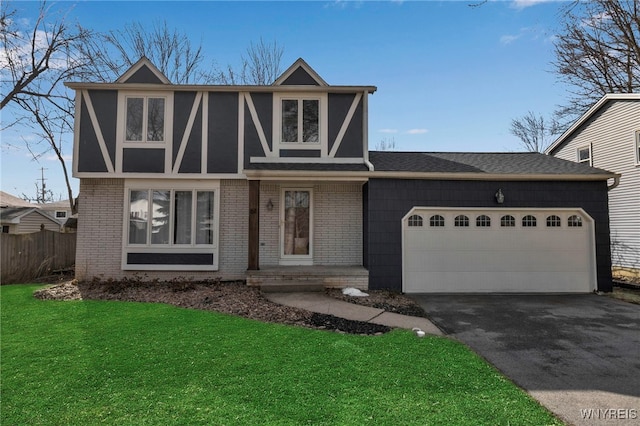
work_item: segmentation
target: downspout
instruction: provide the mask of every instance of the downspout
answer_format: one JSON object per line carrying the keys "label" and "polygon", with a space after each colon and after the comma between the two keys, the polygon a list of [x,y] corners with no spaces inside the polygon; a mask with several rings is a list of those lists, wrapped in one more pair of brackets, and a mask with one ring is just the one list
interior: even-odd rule
{"label": "downspout", "polygon": [[610,191],[616,188],[620,183],[620,175],[618,175],[612,179],[614,179],[614,180],[612,184],[607,186],[607,190]]}
{"label": "downspout", "polygon": [[364,163],[368,168],[370,172],[374,172],[374,166],[369,160],[368,135],[368,92],[364,90],[363,97],[363,157]]}

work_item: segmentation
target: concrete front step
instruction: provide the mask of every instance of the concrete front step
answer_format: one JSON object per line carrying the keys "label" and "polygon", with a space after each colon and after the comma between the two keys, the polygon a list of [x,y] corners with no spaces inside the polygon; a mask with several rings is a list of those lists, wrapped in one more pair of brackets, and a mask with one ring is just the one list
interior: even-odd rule
{"label": "concrete front step", "polygon": [[280,293],[303,292],[319,292],[324,291],[325,287],[324,283],[320,281],[314,280],[297,281],[291,280],[272,281],[269,280],[259,283],[261,291],[268,293]]}

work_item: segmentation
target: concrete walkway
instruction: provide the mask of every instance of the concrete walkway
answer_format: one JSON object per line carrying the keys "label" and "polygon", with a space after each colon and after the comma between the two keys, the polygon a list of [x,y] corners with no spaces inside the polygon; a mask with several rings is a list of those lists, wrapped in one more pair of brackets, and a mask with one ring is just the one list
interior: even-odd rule
{"label": "concrete walkway", "polygon": [[320,292],[297,292],[295,293],[264,293],[265,297],[269,300],[275,303],[307,310],[312,312],[331,315],[350,320],[368,322],[393,328],[399,328],[408,329],[419,328],[427,334],[436,335],[444,335],[432,322],[426,318],[409,316],[388,312],[382,309],[358,305],[343,301],[326,295]]}

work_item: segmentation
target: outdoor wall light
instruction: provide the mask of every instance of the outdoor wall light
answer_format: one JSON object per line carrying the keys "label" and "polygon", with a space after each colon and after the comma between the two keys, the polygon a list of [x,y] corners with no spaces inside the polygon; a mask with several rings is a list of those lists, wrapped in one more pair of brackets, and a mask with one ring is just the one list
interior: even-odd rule
{"label": "outdoor wall light", "polygon": [[266,207],[268,211],[272,211],[274,206],[272,201],[273,200],[269,199],[266,205]]}
{"label": "outdoor wall light", "polygon": [[498,204],[503,204],[504,202],[504,195],[501,189],[497,189],[499,190],[495,193],[495,198]]}

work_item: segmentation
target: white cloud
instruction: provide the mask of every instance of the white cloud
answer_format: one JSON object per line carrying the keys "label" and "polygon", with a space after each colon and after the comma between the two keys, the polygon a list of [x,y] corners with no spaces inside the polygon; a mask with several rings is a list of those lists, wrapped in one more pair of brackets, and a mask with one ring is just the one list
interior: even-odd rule
{"label": "white cloud", "polygon": [[408,134],[424,134],[428,132],[428,129],[421,128],[417,128],[415,129],[411,129],[406,131],[405,133]]}
{"label": "white cloud", "polygon": [[378,132],[380,133],[393,134],[398,133],[398,130],[396,129],[392,129],[386,128],[384,129],[379,129]]}
{"label": "white cloud", "polygon": [[514,0],[511,5],[512,8],[518,9],[522,9],[538,5],[539,4],[545,3],[554,0]]}
{"label": "white cloud", "polygon": [[523,35],[521,34],[517,34],[519,35],[504,35],[500,37],[500,43],[504,45],[507,45],[512,43],[518,39]]}

